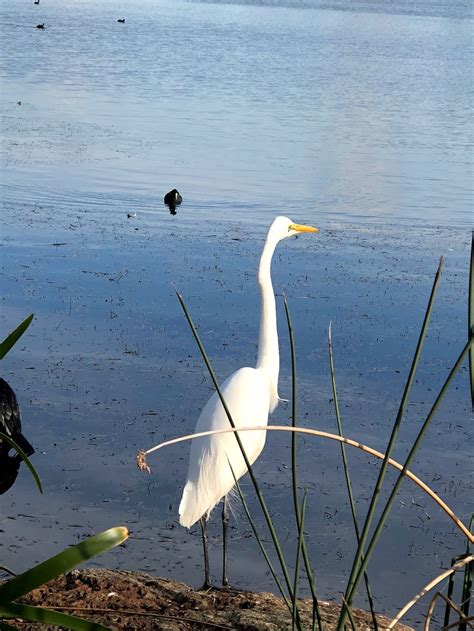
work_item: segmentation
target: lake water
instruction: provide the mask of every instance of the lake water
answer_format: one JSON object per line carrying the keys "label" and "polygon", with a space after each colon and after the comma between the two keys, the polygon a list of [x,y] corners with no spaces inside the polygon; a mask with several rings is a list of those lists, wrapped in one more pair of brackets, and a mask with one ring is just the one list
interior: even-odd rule
{"label": "lake water", "polygon": [[[297,341],[301,422],[330,431],[335,431],[326,350],[327,326],[333,320],[336,360],[346,433],[383,451],[397,408],[439,257],[445,255],[445,269],[432,326],[396,457],[402,458],[465,340],[470,233],[472,225],[472,7],[470,2],[240,2],[111,2],[41,0],[40,4],[4,0],[0,10],[2,148],[1,323],[4,334],[32,311],[35,323],[1,367],[22,403],[25,431],[37,449],[34,459],[46,488],[38,497],[25,470],[12,490],[1,497],[1,562],[20,570],[90,533],[120,522],[129,525],[134,535],[126,546],[97,560],[101,564],[150,571],[200,584],[200,541],[177,526],[177,506],[186,473],[188,446],[171,448],[150,461],[154,474],[147,478],[134,469],[135,452],[162,439],[191,431],[211,388],[174,294],[173,283],[184,293],[220,377],[254,360],[258,330],[258,301],[254,275],[266,228],[277,213],[321,227],[320,234],[281,244],[273,266],[276,290],[288,294]],[[465,548],[461,535],[407,482],[371,568],[378,606],[392,613]],[[323,597],[341,592],[354,545],[337,446],[302,438],[301,485],[310,489],[308,530]],[[468,472],[470,414],[467,373],[463,368],[436,420],[413,469],[439,492],[466,522],[472,510]],[[282,531],[288,555],[295,553],[290,518],[288,437],[271,435],[257,468]],[[257,551],[237,506],[230,579],[245,588],[274,589],[263,564],[254,562]],[[361,514],[377,471],[364,457],[350,453]],[[289,349],[280,298],[281,395],[290,397]],[[163,193],[176,186],[185,200],[173,218],[162,204]],[[217,573],[219,553],[217,518],[212,558]],[[281,405],[274,421],[288,422],[289,408]]]}

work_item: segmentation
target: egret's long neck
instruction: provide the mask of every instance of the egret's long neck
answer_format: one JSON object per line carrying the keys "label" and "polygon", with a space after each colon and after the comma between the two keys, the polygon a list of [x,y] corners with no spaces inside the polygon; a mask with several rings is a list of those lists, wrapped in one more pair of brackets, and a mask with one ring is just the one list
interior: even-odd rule
{"label": "egret's long neck", "polygon": [[276,407],[278,400],[279,353],[275,296],[274,294],[271,277],[271,263],[273,254],[276,246],[276,242],[267,239],[261,257],[258,272],[258,279],[261,295],[261,311],[259,341],[257,368],[266,370],[271,380],[274,400],[272,407]]}

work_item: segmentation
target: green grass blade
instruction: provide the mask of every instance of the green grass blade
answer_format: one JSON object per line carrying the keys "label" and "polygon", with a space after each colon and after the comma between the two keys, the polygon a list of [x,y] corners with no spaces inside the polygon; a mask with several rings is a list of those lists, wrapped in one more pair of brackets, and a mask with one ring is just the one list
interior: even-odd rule
{"label": "green grass blade", "polygon": [[422,326],[407,380],[387,448],[385,452],[385,457],[381,466],[369,507],[364,523],[355,555],[344,597],[345,601],[342,606],[339,622],[337,627],[338,631],[342,631],[347,614],[347,606],[351,606],[354,593],[355,578],[358,572],[369,532],[388,465],[408,401],[409,394],[414,380],[416,371],[429,324],[437,290],[440,282],[443,263],[443,257],[441,257],[434,280]]}
{"label": "green grass blade", "polygon": [[[472,561],[466,565],[464,572],[462,592],[461,605],[461,611],[468,619],[469,615],[470,603],[474,574],[474,562]],[[467,627],[464,621],[460,626],[460,631],[466,631]]]}
{"label": "green grass blade", "polygon": [[[328,346],[330,367],[331,381],[337,426],[339,435],[343,437],[342,422],[340,412],[336,383],[334,362],[332,338],[332,323],[330,322],[328,330]],[[340,446],[346,484],[353,523],[358,545],[360,541],[360,530],[355,505],[346,453],[345,445],[341,441]],[[374,608],[374,603],[370,587],[369,578],[365,571],[364,578],[369,606],[375,631],[378,631],[378,625]]]}
{"label": "green grass blade", "polygon": [[[287,321],[288,330],[290,342],[291,356],[292,380],[292,395],[291,399],[292,409],[292,427],[296,427],[296,356],[292,323],[286,296],[284,296],[284,304]],[[296,519],[298,530],[301,531],[301,525],[299,504],[298,489],[297,457],[296,442],[297,437],[296,433],[291,433],[291,453],[292,475],[292,484],[294,511]]]}
{"label": "green grass blade", "polygon": [[0,571],[2,571],[10,575],[11,576],[16,576],[17,574],[5,566],[0,566]]}
{"label": "green grass blade", "polygon": [[[312,619],[312,629],[316,629],[316,621],[318,626],[319,631],[322,631],[323,627],[316,590],[316,579],[314,570],[311,566],[304,536],[302,542],[302,549],[305,568],[312,597],[313,606]],[[284,295],[284,304],[290,341],[292,376],[292,426],[296,427],[296,355],[293,330],[291,317],[286,295]],[[292,433],[291,440],[292,476],[293,502],[298,531],[298,536],[301,536],[302,530],[298,494],[297,471],[296,433]]]}
{"label": "green grass blade", "polygon": [[[238,433],[234,433],[242,454],[263,513],[275,548],[285,581],[290,598],[292,597],[292,587],[287,566],[277,534],[256,478]],[[212,381],[232,428],[236,427],[224,398],[221,392],[219,384],[202,342],[182,296],[177,290],[176,293],[186,318],[210,375]]]}
{"label": "green grass blade", "polygon": [[252,516],[244,495],[230,463],[229,461],[230,468],[234,478],[235,484],[237,490],[246,514],[255,537],[263,556],[279,590],[281,595],[285,602],[291,614],[293,613],[292,609],[292,605],[288,599],[287,595],[286,595],[263,543],[259,534],[258,533],[255,522]]}
{"label": "green grass blade", "polygon": [[5,617],[16,618],[60,627],[77,631],[111,631],[108,627],[73,616],[45,608],[16,603],[11,603],[9,606],[0,606],[0,615]]}
{"label": "green grass blade", "polygon": [[36,483],[41,494],[43,493],[41,482],[39,477],[34,467],[26,454],[14,440],[3,432],[0,432],[0,438],[8,442],[11,447],[19,454],[25,464],[29,469]]}
{"label": "green grass blade", "polygon": [[[468,618],[469,614],[471,595],[474,576],[474,563],[470,562],[465,568],[464,573],[463,587],[462,591],[461,608],[462,613]],[[471,514],[469,529],[471,533],[473,532],[474,518],[474,514]],[[471,551],[470,541],[468,539],[466,546],[466,555],[469,555]],[[460,627],[461,631],[465,631],[466,627],[465,623]]]}
{"label": "green grass blade", "polygon": [[402,482],[405,476],[405,472],[409,469],[417,450],[420,445],[433,418],[452,381],[465,359],[474,342],[474,338],[471,338],[467,343],[458,358],[450,372],[418,434],[416,439],[409,453],[397,480],[386,503],[385,507],[376,526],[370,542],[367,548],[365,557],[355,577],[353,588],[349,594],[349,598],[346,599],[348,605],[350,606],[362,574],[365,570],[377,543],[387,518]]}
{"label": "green grass blade", "polygon": [[115,527],[88,538],[80,543],[65,550],[6,582],[0,585],[0,606],[4,606],[54,578],[73,568],[79,564],[120,544],[128,538],[128,530],[124,527]]}
{"label": "green grass blade", "polygon": [[0,359],[3,359],[5,356],[16,343],[26,330],[29,326],[32,320],[33,320],[34,314],[31,314],[12,332],[0,343]]}
{"label": "green grass blade", "polygon": [[[449,577],[448,583],[448,587],[446,595],[449,600],[452,600],[454,589],[454,585],[455,573],[452,573]],[[446,602],[445,610],[445,614],[444,618],[443,627],[445,627],[449,625],[451,609],[449,602]],[[451,568],[454,564],[454,558],[451,562]]]}
{"label": "green grass blade", "polygon": [[301,510],[300,513],[300,519],[298,523],[299,532],[296,552],[294,576],[293,591],[293,606],[292,627],[292,631],[295,629],[297,621],[296,615],[297,609],[297,597],[299,577],[299,572],[301,552],[304,532],[304,525],[307,497],[307,493],[305,492],[303,497]]}
{"label": "green grass blade", "polygon": [[[470,265],[469,283],[468,300],[468,335],[470,336],[474,335],[474,230],[472,233]],[[470,377],[471,399],[471,405],[474,412],[474,348],[471,348],[469,355],[469,371]]]}
{"label": "green grass blade", "polygon": [[353,615],[351,608],[346,602],[343,598],[344,605],[346,608],[350,623],[352,631],[357,631],[357,629]]}

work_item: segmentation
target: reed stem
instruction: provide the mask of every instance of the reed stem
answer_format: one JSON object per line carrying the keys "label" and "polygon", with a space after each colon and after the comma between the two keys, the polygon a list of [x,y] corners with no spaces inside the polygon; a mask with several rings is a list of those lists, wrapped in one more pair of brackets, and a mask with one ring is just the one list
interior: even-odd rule
{"label": "reed stem", "polygon": [[[339,436],[343,436],[342,425],[336,384],[332,338],[332,324],[330,321],[328,332],[328,345],[330,365],[331,379],[336,418]],[[350,477],[349,468],[346,455],[345,445],[341,441],[340,446],[346,484],[349,500],[351,513],[358,545],[360,542],[360,531],[359,527]],[[374,603],[371,591],[367,572],[364,572],[364,578],[369,606],[375,631],[378,631],[378,625],[374,608]]]}
{"label": "reed stem", "polygon": [[[283,574],[289,595],[291,600],[293,598],[291,581],[282,550],[277,534],[267,507],[259,486],[238,433],[235,431],[235,436],[243,457],[249,474],[251,479],[274,545]],[[196,328],[183,299],[182,295],[176,290],[177,296],[186,318],[203,358],[228,419],[232,429],[237,429],[222,393],[217,379],[213,369]]]}
{"label": "reed stem", "polygon": [[[388,465],[388,461],[392,452],[407,404],[409,395],[414,379],[431,315],[437,290],[441,277],[443,260],[441,256],[434,280],[417,345],[396,418],[385,454],[384,460],[380,469],[358,544],[344,597],[346,602],[342,604],[337,630],[343,631],[347,613],[347,605],[351,605],[355,590],[356,576],[359,576],[359,570],[367,539]],[[364,561],[366,566],[369,559],[366,557]]]}
{"label": "reed stem", "polygon": [[361,576],[365,569],[378,541],[384,525],[408,468],[412,462],[418,448],[421,443],[432,420],[454,377],[457,373],[474,341],[474,337],[470,338],[450,372],[417,436],[417,437],[409,453],[397,480],[386,503],[385,507],[375,529],[367,549],[365,558],[361,563],[354,580],[352,589],[349,593],[346,602],[350,606],[361,578]]}
{"label": "reed stem", "polygon": [[[302,550],[305,568],[312,597],[313,608],[312,611],[312,629],[315,630],[317,621],[318,631],[323,631],[323,623],[320,611],[316,590],[316,582],[315,573],[311,565],[305,539],[303,534],[302,541]],[[296,355],[292,322],[288,302],[284,294],[284,303],[289,335],[291,352],[292,382],[292,427],[296,429],[296,385],[297,381],[296,376]],[[292,467],[292,482],[294,509],[298,530],[298,535],[302,536],[302,529],[298,495],[297,472],[296,432],[292,432],[291,445]]]}

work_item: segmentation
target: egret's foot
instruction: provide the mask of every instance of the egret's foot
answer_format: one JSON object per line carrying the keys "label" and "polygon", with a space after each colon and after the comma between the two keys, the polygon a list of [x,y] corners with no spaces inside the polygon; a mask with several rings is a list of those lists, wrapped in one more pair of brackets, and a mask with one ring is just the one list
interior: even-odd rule
{"label": "egret's foot", "polygon": [[215,588],[208,579],[206,579],[203,584],[197,591],[208,591],[214,589],[216,589]]}

